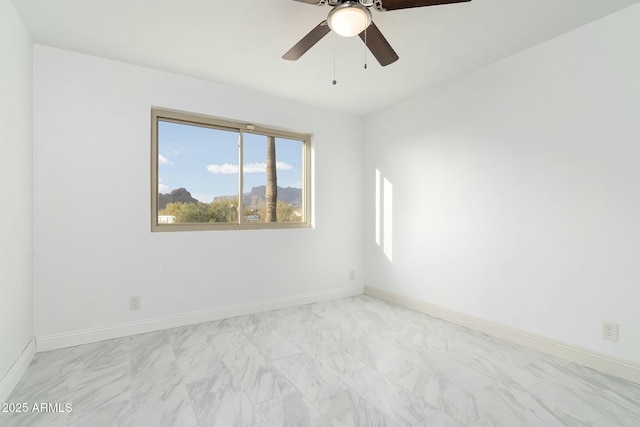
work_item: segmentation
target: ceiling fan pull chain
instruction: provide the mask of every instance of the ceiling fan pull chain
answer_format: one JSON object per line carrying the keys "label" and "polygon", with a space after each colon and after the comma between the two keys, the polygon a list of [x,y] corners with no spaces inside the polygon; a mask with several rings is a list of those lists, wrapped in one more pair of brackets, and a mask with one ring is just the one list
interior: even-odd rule
{"label": "ceiling fan pull chain", "polygon": [[336,75],[336,41],[335,32],[333,32],[333,79],[332,84],[335,85],[337,84]]}
{"label": "ceiling fan pull chain", "polygon": [[364,51],[364,69],[367,69],[367,30],[365,27],[364,34],[364,46],[365,44]]}

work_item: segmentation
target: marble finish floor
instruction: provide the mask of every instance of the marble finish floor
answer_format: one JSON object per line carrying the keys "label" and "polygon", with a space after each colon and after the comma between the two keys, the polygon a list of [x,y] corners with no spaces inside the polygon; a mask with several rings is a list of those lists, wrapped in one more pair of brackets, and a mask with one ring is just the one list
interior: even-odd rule
{"label": "marble finish floor", "polygon": [[142,426],[290,427],[409,426],[473,427],[640,426],[640,385],[635,384],[366,296],[358,296],[150,333],[37,354],[7,402],[72,403],[72,412],[0,414],[1,426]]}

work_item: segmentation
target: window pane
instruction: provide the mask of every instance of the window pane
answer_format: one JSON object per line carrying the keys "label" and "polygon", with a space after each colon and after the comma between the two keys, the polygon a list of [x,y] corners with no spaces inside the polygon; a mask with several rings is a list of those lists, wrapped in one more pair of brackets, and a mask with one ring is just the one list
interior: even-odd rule
{"label": "window pane", "polygon": [[[225,119],[169,110],[152,109],[152,200],[153,202],[151,231],[180,231],[276,228],[310,228],[310,201],[307,197],[309,191],[310,135],[275,129]],[[239,211],[239,205],[245,206]]]}
{"label": "window pane", "polygon": [[[275,206],[276,210],[276,222],[290,223],[303,221],[303,206],[302,202],[303,190],[303,145],[303,141],[281,138],[273,138],[275,145],[276,190],[277,194]],[[270,137],[254,134],[243,134],[243,201],[244,205],[243,222],[247,223],[268,222],[268,175],[267,171],[268,159],[268,142]]]}
{"label": "window pane", "polygon": [[278,181],[278,222],[303,222],[303,217],[303,143],[302,141],[282,138],[276,138],[276,150]]}
{"label": "window pane", "polygon": [[223,130],[158,120],[158,223],[218,223],[237,222],[238,190],[239,171],[238,162],[238,132]]}

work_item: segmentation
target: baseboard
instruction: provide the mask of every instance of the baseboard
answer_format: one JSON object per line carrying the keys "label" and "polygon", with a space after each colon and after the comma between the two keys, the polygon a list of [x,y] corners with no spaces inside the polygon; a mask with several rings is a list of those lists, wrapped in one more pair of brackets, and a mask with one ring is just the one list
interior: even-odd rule
{"label": "baseboard", "polygon": [[78,330],[62,333],[38,336],[36,338],[38,352],[46,351],[118,338],[144,333],[221,319],[285,308],[333,299],[364,294],[363,285],[293,296],[266,300],[196,312],[152,318],[139,321],[119,324],[98,328]]}
{"label": "baseboard", "polygon": [[36,353],[36,342],[35,338],[32,338],[20,355],[5,375],[0,381],[0,402],[6,402],[11,393],[27,369]]}
{"label": "baseboard", "polygon": [[494,323],[462,313],[424,302],[366,285],[364,294],[383,300],[463,326],[511,342],[585,366],[595,369],[601,372],[640,384],[640,365],[579,347],[564,343],[548,338]]}

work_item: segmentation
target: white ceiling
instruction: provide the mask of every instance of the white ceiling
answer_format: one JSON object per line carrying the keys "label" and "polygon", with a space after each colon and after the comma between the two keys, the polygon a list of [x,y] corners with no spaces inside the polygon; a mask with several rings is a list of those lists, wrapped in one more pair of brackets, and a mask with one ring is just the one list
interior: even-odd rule
{"label": "white ceiling", "polygon": [[373,19],[401,58],[395,63],[382,68],[369,53],[368,68],[363,69],[365,47],[359,38],[335,38],[337,85],[332,86],[334,63],[334,34],[329,34],[296,62],[282,60],[281,56],[302,37],[325,18],[331,8],[285,0],[12,0],[34,42],[254,90],[340,111],[362,115],[395,103],[416,92],[472,71],[621,9],[640,0],[474,0],[468,3],[400,10],[381,13],[373,11]]}

